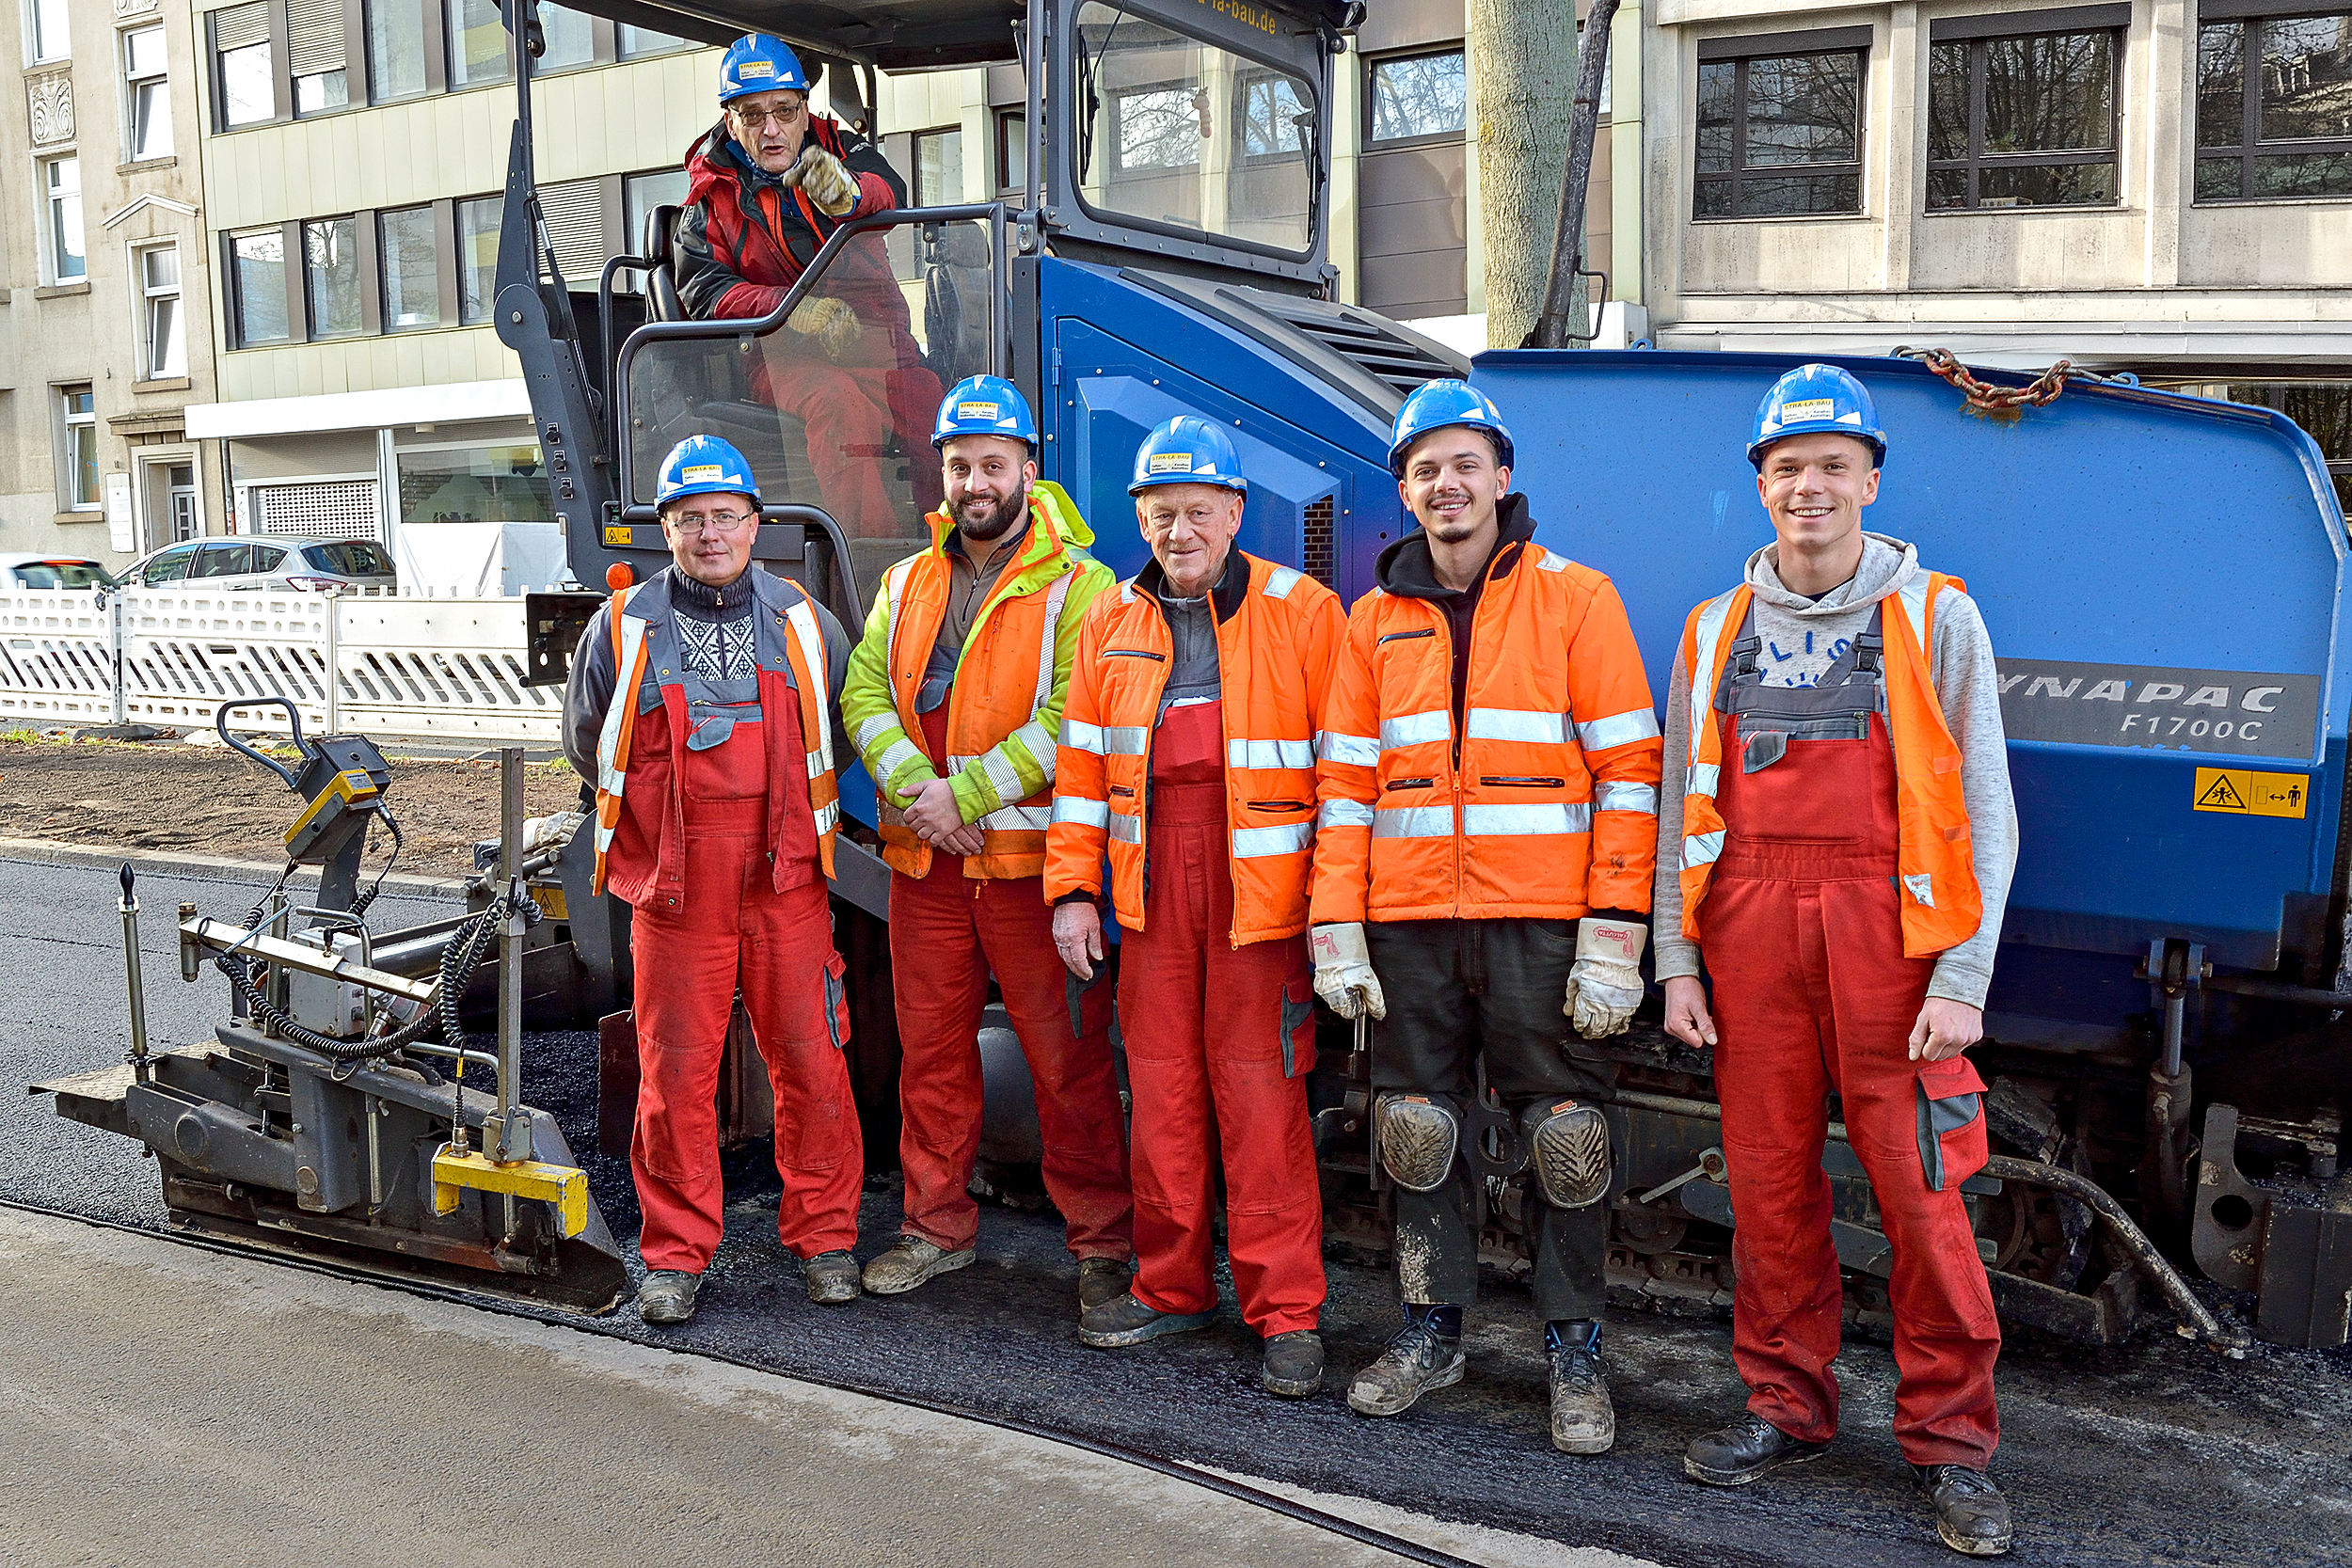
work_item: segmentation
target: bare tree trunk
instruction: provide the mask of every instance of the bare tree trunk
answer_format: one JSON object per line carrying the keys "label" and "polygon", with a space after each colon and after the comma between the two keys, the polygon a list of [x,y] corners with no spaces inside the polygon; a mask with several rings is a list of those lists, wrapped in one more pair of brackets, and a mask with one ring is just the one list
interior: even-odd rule
{"label": "bare tree trunk", "polygon": [[1576,25],[1573,0],[1468,0],[1472,102],[1479,131],[1479,182],[1489,348],[1518,348],[1534,329],[1545,304],[1565,169],[1576,73]]}

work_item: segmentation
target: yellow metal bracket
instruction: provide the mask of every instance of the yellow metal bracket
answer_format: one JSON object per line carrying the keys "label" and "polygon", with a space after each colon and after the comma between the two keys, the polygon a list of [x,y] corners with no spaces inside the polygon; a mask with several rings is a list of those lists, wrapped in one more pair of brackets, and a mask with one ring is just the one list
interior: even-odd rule
{"label": "yellow metal bracket", "polygon": [[435,1151],[432,1162],[434,1213],[444,1216],[457,1209],[464,1189],[501,1194],[549,1203],[556,1211],[563,1237],[579,1237],[586,1227],[589,1198],[589,1186],[583,1170],[535,1161],[500,1164],[478,1152],[458,1153],[447,1145]]}

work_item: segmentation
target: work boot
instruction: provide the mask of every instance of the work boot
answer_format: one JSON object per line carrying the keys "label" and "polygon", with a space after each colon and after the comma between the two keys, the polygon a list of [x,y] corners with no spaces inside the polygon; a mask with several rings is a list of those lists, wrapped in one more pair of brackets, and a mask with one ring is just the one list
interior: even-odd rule
{"label": "work boot", "polygon": [[1445,1337],[1423,1322],[1408,1322],[1391,1340],[1381,1355],[1357,1374],[1347,1393],[1351,1408],[1366,1416],[1386,1417],[1403,1413],[1425,1393],[1461,1382],[1466,1363],[1458,1338]]}
{"label": "work boot", "polygon": [[1568,1454],[1590,1455],[1606,1452],[1613,1444],[1615,1418],[1607,1376],[1597,1354],[1601,1329],[1597,1322],[1584,1321],[1547,1326],[1546,1337],[1549,1374],[1551,1436],[1556,1449]]}
{"label": "work boot", "polygon": [[684,1323],[694,1314],[700,1274],[679,1271],[660,1270],[649,1272],[642,1285],[637,1298],[642,1321],[650,1326]]}
{"label": "work boot", "polygon": [[1695,1439],[1687,1447],[1684,1466],[1687,1476],[1705,1484],[1727,1487],[1744,1485],[1780,1465],[1811,1462],[1824,1452],[1829,1444],[1794,1439],[1750,1411],[1722,1429]]}
{"label": "work boot", "polygon": [[1079,1297],[1082,1312],[1104,1306],[1117,1300],[1127,1291],[1131,1272],[1127,1261],[1097,1257],[1079,1259],[1078,1270]]}
{"label": "work boot", "polygon": [[896,1238],[889,1248],[866,1265],[863,1281],[866,1291],[881,1296],[909,1292],[939,1275],[968,1267],[976,1259],[976,1249],[968,1248],[951,1254],[917,1236],[902,1234]]}
{"label": "work boot", "polygon": [[1163,1313],[1140,1302],[1130,1292],[1123,1292],[1110,1301],[1082,1312],[1079,1336],[1083,1343],[1095,1348],[1123,1348],[1163,1336],[1198,1329],[1213,1322],[1215,1311],[1187,1314]]}
{"label": "work boot", "polygon": [[854,1300],[861,1292],[859,1267],[852,1254],[844,1248],[819,1254],[806,1259],[803,1265],[803,1277],[807,1299],[816,1304],[839,1304]]}
{"label": "work boot", "polygon": [[1317,1392],[1321,1387],[1325,1363],[1325,1351],[1319,1334],[1312,1330],[1295,1330],[1268,1337],[1264,1341],[1261,1381],[1267,1392],[1285,1398],[1305,1398]]}
{"label": "work boot", "polygon": [[1911,1465],[1915,1483],[1929,1496],[1936,1511],[1938,1533],[1947,1545],[1966,1555],[1989,1556],[2008,1553],[2011,1544],[2011,1522],[2005,1497],[1983,1471],[1954,1464]]}

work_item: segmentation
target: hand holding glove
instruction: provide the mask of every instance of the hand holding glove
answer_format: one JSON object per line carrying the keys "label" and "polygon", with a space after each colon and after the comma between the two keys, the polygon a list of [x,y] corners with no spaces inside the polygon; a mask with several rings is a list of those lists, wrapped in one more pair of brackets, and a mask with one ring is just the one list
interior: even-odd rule
{"label": "hand holding glove", "polygon": [[1367,1014],[1374,1019],[1385,1018],[1385,1000],[1378,978],[1370,965],[1364,927],[1361,924],[1317,925],[1310,929],[1310,948],[1315,966],[1313,985],[1316,991],[1338,1016],[1351,1021]]}
{"label": "hand holding glove", "polygon": [[792,311],[786,324],[789,330],[812,340],[827,360],[837,363],[848,357],[859,344],[863,329],[852,309],[840,299],[825,296],[805,297]]}
{"label": "hand holding glove", "polygon": [[844,217],[855,208],[859,196],[859,184],[839,158],[812,142],[803,149],[793,172],[799,187],[821,212],[832,217]]}
{"label": "hand holding glove", "polygon": [[1580,1035],[1590,1040],[1624,1032],[1645,992],[1638,963],[1646,942],[1647,927],[1638,923],[1588,916],[1580,925],[1577,951],[1566,986],[1564,1010]]}

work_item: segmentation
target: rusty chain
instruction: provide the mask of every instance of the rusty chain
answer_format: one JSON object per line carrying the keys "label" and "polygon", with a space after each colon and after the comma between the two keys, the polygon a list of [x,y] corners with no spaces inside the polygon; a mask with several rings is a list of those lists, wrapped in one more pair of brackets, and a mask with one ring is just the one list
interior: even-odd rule
{"label": "rusty chain", "polygon": [[1963,393],[1969,406],[1989,412],[2010,412],[2026,406],[2044,406],[2061,394],[2069,378],[2099,379],[2064,359],[2059,359],[2025,387],[1999,387],[1978,380],[1950,351],[1937,347],[1912,351],[1930,370]]}

